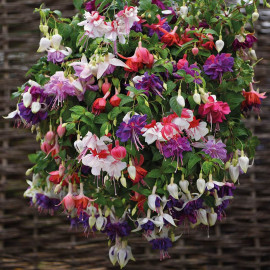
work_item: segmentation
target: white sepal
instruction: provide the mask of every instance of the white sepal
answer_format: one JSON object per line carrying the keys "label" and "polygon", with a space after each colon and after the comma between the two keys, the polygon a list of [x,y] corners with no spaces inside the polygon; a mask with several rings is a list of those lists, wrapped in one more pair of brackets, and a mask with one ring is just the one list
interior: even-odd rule
{"label": "white sepal", "polygon": [[32,113],[36,114],[37,113],[39,112],[41,108],[41,104],[38,102],[33,102],[31,106],[31,109]]}
{"label": "white sepal", "polygon": [[50,48],[51,42],[48,38],[43,38],[45,37],[41,38],[38,50],[36,51],[39,52],[43,52]]}
{"label": "white sepal", "polygon": [[30,92],[25,92],[23,95],[23,103],[26,108],[28,108],[32,102],[32,96]]}

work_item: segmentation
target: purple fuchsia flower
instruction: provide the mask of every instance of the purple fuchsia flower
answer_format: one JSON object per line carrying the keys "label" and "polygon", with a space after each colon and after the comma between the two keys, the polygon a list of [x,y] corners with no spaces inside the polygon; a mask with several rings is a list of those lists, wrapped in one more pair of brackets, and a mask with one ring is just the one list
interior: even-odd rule
{"label": "purple fuchsia flower", "polygon": [[35,201],[36,207],[37,205],[40,212],[42,212],[43,211],[47,213],[48,212],[49,214],[53,215],[55,211],[57,211],[60,207],[60,200],[56,198],[52,198],[47,196],[44,194],[40,193],[36,193],[35,197],[36,199],[36,203]]}
{"label": "purple fuchsia flower", "polygon": [[131,231],[131,227],[129,226],[127,221],[123,221],[125,222],[118,222],[116,223],[108,222],[103,232],[104,232],[107,234],[111,241],[115,241],[116,237],[125,237],[129,235]]}
{"label": "purple fuchsia flower", "polygon": [[150,220],[148,220],[147,223],[143,224],[141,224],[142,231],[143,230],[146,232],[150,231],[154,231],[155,227],[154,223]]}
{"label": "purple fuchsia flower", "polygon": [[170,238],[168,237],[165,237],[161,238],[157,238],[150,241],[151,245],[152,243],[152,248],[155,250],[160,250],[160,260],[167,259],[165,258],[170,258],[168,251],[168,249],[172,247],[172,242]]}
{"label": "purple fuchsia flower", "polygon": [[167,158],[173,157],[173,159],[177,158],[177,163],[180,157],[181,161],[182,164],[183,152],[188,151],[192,151],[192,149],[188,140],[186,137],[182,137],[179,135],[164,143],[162,143],[162,153],[166,159]]}
{"label": "purple fuchsia flower", "polygon": [[131,30],[135,31],[136,32],[142,32],[143,31],[142,24],[140,21],[138,22],[134,22],[132,28],[131,26]]}
{"label": "purple fuchsia flower", "polygon": [[203,151],[207,154],[211,156],[213,158],[219,159],[223,161],[225,161],[227,157],[227,151],[225,148],[226,146],[221,140],[215,141],[215,139],[209,139],[205,144]]}
{"label": "purple fuchsia flower", "polygon": [[149,75],[148,72],[145,72],[143,76],[138,76],[134,78],[135,86],[138,90],[145,90],[144,94],[145,93],[148,97],[150,92],[152,94],[154,95],[158,95],[163,98],[161,94],[163,90],[163,83],[159,77],[153,74]]}
{"label": "purple fuchsia flower", "polygon": [[96,11],[96,9],[95,0],[90,0],[92,1],[89,1],[84,4],[85,6],[85,10],[91,13],[92,11]]}
{"label": "purple fuchsia flower", "polygon": [[51,77],[49,82],[44,86],[45,91],[44,91],[47,95],[52,96],[54,97],[53,106],[51,107],[55,108],[58,104],[62,105],[63,101],[69,96],[75,96],[76,94],[76,90],[75,88],[67,78],[65,78],[64,73],[63,71],[58,71]]}
{"label": "purple fuchsia flower", "polygon": [[48,51],[47,60],[47,61],[51,62],[55,64],[64,62],[64,60],[67,55],[66,56],[63,52],[59,51],[55,50],[57,51]]}
{"label": "purple fuchsia flower", "polygon": [[130,139],[135,145],[138,151],[140,149],[139,146],[143,149],[143,145],[139,142],[139,137],[142,133],[141,129],[142,130],[147,123],[146,124],[147,116],[148,115],[142,115],[144,116],[138,115],[133,115],[130,119],[125,121],[121,123],[117,131],[116,132],[116,136],[120,138],[121,142],[126,142]]}
{"label": "purple fuchsia flower", "polygon": [[[23,96],[23,100],[22,102],[18,104],[18,108],[21,119],[22,117],[29,125],[30,123],[34,125],[47,118],[48,114],[47,110],[51,102],[51,100],[40,86],[34,82],[33,82],[31,87],[27,86],[25,88]],[[27,94],[30,98],[27,103],[24,98]]]}
{"label": "purple fuchsia flower", "polygon": [[206,61],[203,67],[205,73],[210,76],[211,79],[216,80],[214,79],[219,79],[219,80],[221,84],[222,77],[225,72],[233,72],[233,70],[232,68],[234,64],[234,58],[230,56],[232,55],[230,54],[222,53],[222,54],[214,56],[216,55],[211,55]]}
{"label": "purple fuchsia flower", "polygon": [[257,43],[257,38],[252,34],[247,34],[245,38],[243,35],[238,35],[236,36],[234,41],[232,45],[235,51],[241,48],[243,49],[248,48],[252,48],[253,45],[256,41]]}

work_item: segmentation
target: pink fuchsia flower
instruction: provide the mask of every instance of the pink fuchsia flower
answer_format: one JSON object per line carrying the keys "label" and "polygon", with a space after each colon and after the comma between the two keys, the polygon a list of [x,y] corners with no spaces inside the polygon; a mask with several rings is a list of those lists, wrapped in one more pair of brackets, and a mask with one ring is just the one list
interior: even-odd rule
{"label": "pink fuchsia flower", "polygon": [[216,101],[216,97],[215,96],[211,96],[209,97],[208,98],[208,102],[199,106],[199,114],[203,117],[207,116],[207,121],[212,124],[213,123],[221,123],[226,119],[225,115],[229,114],[231,111],[229,105],[225,102],[220,101]]}
{"label": "pink fuchsia flower", "polygon": [[193,121],[189,123],[190,125],[189,127],[186,131],[188,135],[189,136],[196,141],[200,140],[202,138],[208,134],[209,133],[209,129],[207,128],[207,124],[206,122],[202,122],[194,116]]}
{"label": "pink fuchsia flower", "polygon": [[184,54],[183,58],[178,61],[177,66],[178,69],[182,69],[184,66],[189,64],[187,60],[186,61],[187,55],[188,54]]}
{"label": "pink fuchsia flower", "polygon": [[74,197],[72,193],[72,183],[69,183],[69,189],[68,193],[63,199],[60,203],[61,204],[63,204],[64,208],[67,212],[71,212],[75,207],[75,204]]}
{"label": "pink fuchsia flower", "polygon": [[125,147],[119,145],[119,141],[117,139],[115,142],[116,146],[111,150],[111,155],[112,155],[114,159],[119,160],[119,161],[125,158],[127,153],[127,152],[125,148]]}
{"label": "pink fuchsia flower", "polygon": [[145,126],[142,130],[142,132],[144,132],[142,136],[146,137],[145,138],[145,142],[150,145],[156,141],[165,141],[165,140],[162,135],[161,131],[163,128],[163,127],[162,123],[158,122],[156,124],[156,122],[154,119],[151,124]]}
{"label": "pink fuchsia flower", "polygon": [[223,74],[226,72],[233,72],[233,70],[232,68],[234,64],[234,58],[230,56],[232,55],[230,54],[222,53],[222,54],[214,56],[216,55],[211,55],[206,61],[203,67],[205,74],[209,75],[211,79],[216,80],[214,79],[219,79],[219,80],[221,84]]}
{"label": "pink fuchsia flower", "polygon": [[55,108],[58,104],[62,105],[63,101],[69,96],[75,96],[75,89],[74,87],[66,77],[65,79],[64,72],[62,71],[58,71],[51,77],[49,82],[44,86],[44,93],[45,93],[50,96],[53,96],[54,98],[53,106],[51,107]]}
{"label": "pink fuchsia flower", "polygon": [[96,114],[94,115],[99,115],[101,113],[105,111],[106,103],[106,99],[104,98],[99,98],[95,100],[92,106],[92,113]]}
{"label": "pink fuchsia flower", "polygon": [[123,162],[119,160],[115,160],[111,162],[109,166],[107,166],[106,171],[109,175],[111,177],[117,178],[121,177],[121,174],[122,172],[127,166],[126,162]]}

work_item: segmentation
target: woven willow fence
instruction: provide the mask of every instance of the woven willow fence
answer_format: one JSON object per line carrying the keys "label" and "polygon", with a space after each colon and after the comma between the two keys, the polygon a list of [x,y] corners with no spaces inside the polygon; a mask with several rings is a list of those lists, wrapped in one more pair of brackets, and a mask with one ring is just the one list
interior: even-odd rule
{"label": "woven willow fence", "polygon": [[[26,158],[27,154],[37,149],[38,144],[34,142],[34,137],[28,132],[13,128],[13,123],[0,119],[0,156],[1,160],[0,169],[0,269],[64,269],[88,269],[97,270],[114,269],[108,260],[106,239],[102,236],[92,235],[86,239],[80,231],[70,231],[68,222],[65,216],[58,215],[53,217],[44,216],[28,206],[22,195],[26,187],[24,172],[30,165]],[[260,122],[253,118],[250,124],[261,141],[258,151],[254,167],[246,177],[242,177],[234,199],[227,213],[227,218],[209,232],[211,238],[208,238],[208,231],[199,229],[195,232],[190,232],[183,227],[185,233],[171,253],[172,259],[162,262],[158,262],[158,254],[152,253],[146,242],[142,238],[135,239],[132,246],[137,262],[129,265],[126,269],[173,269],[238,270],[245,269],[266,270],[270,269],[270,142],[270,97],[264,103]],[[40,37],[38,29],[39,18],[33,14],[33,9],[41,4],[40,0],[0,0],[0,115],[7,115],[10,110],[14,109],[14,104],[9,101],[10,93],[25,81],[24,75],[27,69],[34,63],[38,56],[32,53],[36,51]],[[261,89],[265,91],[270,90],[270,11],[261,11],[260,21],[257,26],[257,35],[259,39],[257,51],[258,57],[264,58],[257,67],[256,74],[256,79],[260,81]],[[67,17],[73,13],[72,0],[46,0],[46,4],[53,9],[61,9]]]}

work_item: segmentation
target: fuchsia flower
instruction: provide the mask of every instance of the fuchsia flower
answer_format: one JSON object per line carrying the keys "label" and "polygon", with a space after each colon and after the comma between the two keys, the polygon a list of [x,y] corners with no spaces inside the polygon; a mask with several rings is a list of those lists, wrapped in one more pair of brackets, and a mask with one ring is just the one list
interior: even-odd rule
{"label": "fuchsia flower", "polygon": [[53,108],[57,106],[62,105],[63,101],[69,96],[74,96],[76,95],[75,88],[65,76],[63,71],[57,71],[50,79],[50,80],[44,87],[44,91],[47,95],[52,96],[54,97]]}
{"label": "fuchsia flower", "polygon": [[74,197],[72,193],[72,183],[69,183],[69,189],[68,193],[63,199],[60,203],[61,204],[63,204],[64,208],[67,212],[71,212],[75,207],[75,204]]}
{"label": "fuchsia flower", "polygon": [[162,28],[160,28],[160,31],[164,33],[164,34],[161,39],[161,43],[162,41],[164,44],[163,48],[168,47],[166,46],[172,47],[170,46],[176,45],[181,46],[183,43],[180,38],[176,31],[178,28],[178,26],[174,26],[176,27],[170,32],[168,32]]}
{"label": "fuchsia flower", "polygon": [[150,29],[149,34],[151,37],[156,32],[160,39],[164,34],[164,33],[159,30],[162,28],[167,31],[170,31],[171,29],[171,28],[168,23],[166,18],[160,18],[162,17],[158,14],[156,17],[158,18],[158,23],[149,25],[150,24],[145,24],[144,26],[148,27]]}
{"label": "fuchsia flower", "polygon": [[125,147],[119,145],[119,141],[117,139],[115,142],[116,146],[111,150],[111,155],[115,158],[113,159],[120,160],[121,160],[125,158],[127,153]]}
{"label": "fuchsia flower", "polygon": [[223,74],[226,72],[233,72],[233,70],[232,68],[234,64],[234,58],[230,56],[232,55],[230,54],[222,53],[222,54],[214,56],[216,55],[211,55],[206,61],[203,67],[205,74],[209,75],[211,79],[216,80],[214,79],[219,79],[219,80],[221,84]]}
{"label": "fuchsia flower", "polygon": [[261,93],[254,91],[252,83],[250,83],[250,91],[248,92],[247,93],[244,89],[243,91],[243,95],[245,99],[242,103],[241,105],[241,109],[245,112],[254,110],[255,112],[259,113],[261,105],[261,101],[266,98],[265,93]]}
{"label": "fuchsia flower", "polygon": [[215,96],[211,96],[208,98],[208,102],[205,104],[201,104],[199,108],[199,114],[203,117],[207,116],[207,121],[211,123],[221,123],[226,119],[225,115],[229,114],[231,111],[229,105],[225,102],[220,101],[216,101],[216,100]]}

